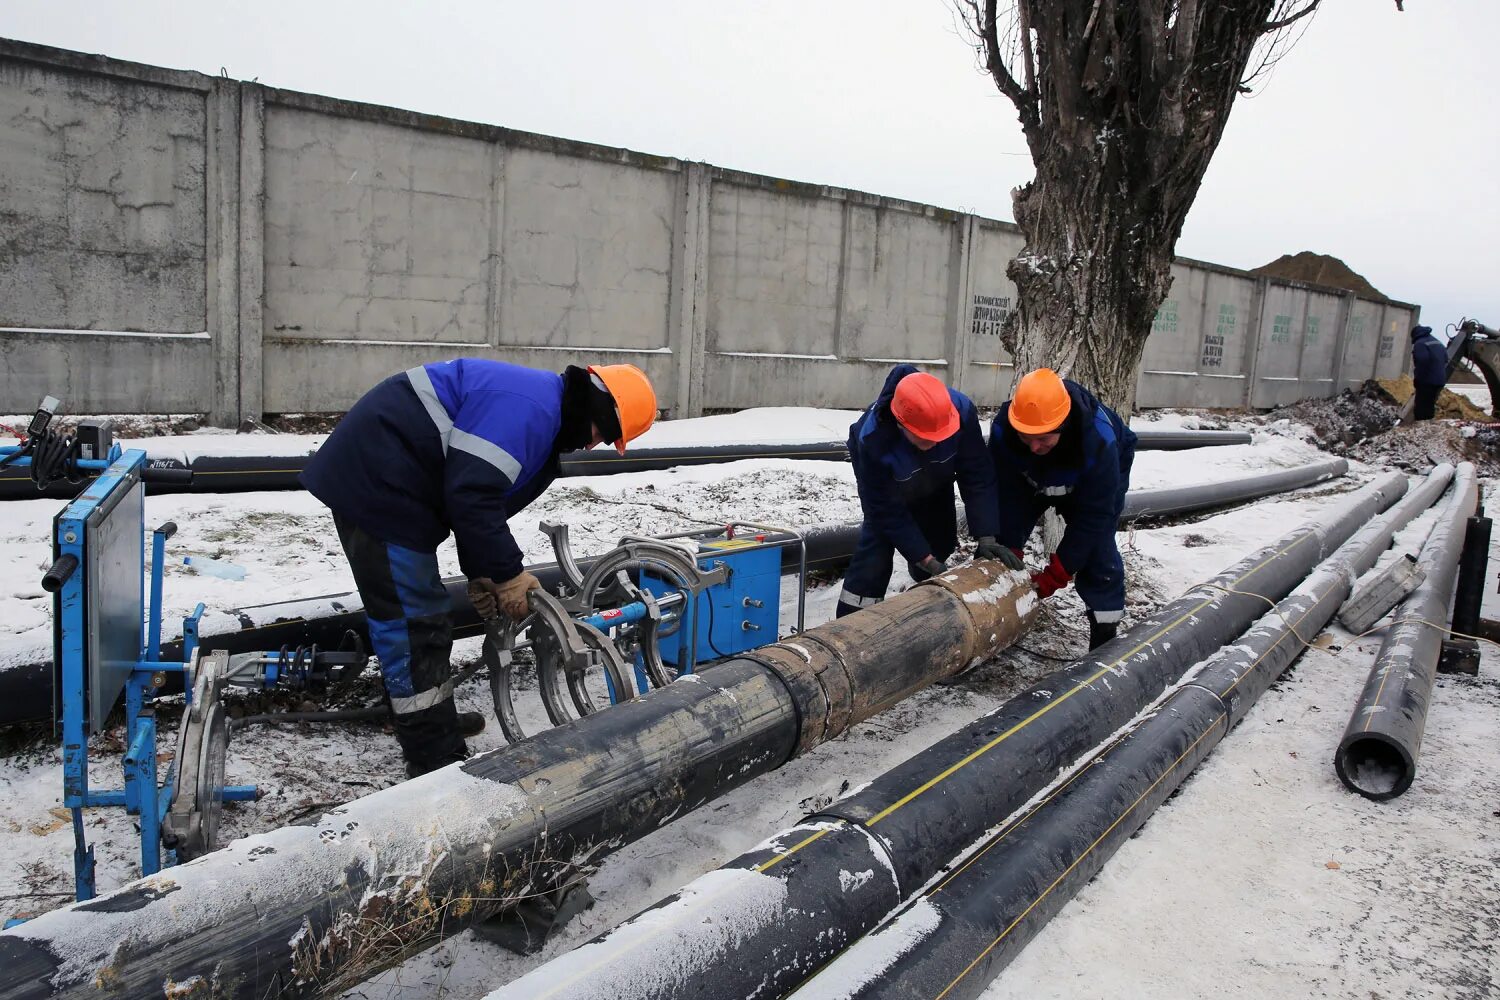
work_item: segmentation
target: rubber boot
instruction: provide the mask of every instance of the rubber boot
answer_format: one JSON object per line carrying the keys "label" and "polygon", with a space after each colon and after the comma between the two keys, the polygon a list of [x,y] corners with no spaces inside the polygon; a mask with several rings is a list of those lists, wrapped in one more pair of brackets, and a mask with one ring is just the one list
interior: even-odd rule
{"label": "rubber boot", "polygon": [[1091,611],[1088,616],[1090,628],[1089,645],[1090,651],[1103,645],[1116,637],[1118,629],[1118,622],[1101,623],[1095,620]]}

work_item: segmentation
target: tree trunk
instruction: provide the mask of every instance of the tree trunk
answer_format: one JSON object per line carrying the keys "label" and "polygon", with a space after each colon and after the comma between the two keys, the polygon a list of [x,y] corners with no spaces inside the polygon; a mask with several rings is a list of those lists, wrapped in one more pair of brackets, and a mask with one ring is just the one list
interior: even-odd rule
{"label": "tree trunk", "polygon": [[1011,319],[1006,345],[1014,357],[1016,376],[1039,367],[1050,367],[1088,387],[1124,417],[1134,408],[1137,370],[1157,309],[1169,291],[1174,240],[1142,235],[1160,233],[1160,218],[1152,218],[1154,205],[1144,205],[1096,171],[1090,172],[1068,161],[1038,165],[1037,178],[1014,193],[1015,218],[1026,237],[1026,247],[1007,269],[1018,290],[1018,306]]}
{"label": "tree trunk", "polygon": [[[1016,105],[1037,172],[1034,179],[1014,193],[1015,218],[1026,244],[1007,272],[1017,288],[1017,307],[1003,327],[1002,340],[1013,356],[1017,374],[1048,366],[1083,383],[1124,416],[1134,408],[1137,372],[1157,310],[1169,292],[1175,246],[1259,41],[1316,10],[1315,0],[1015,0],[1015,34],[1000,32],[997,0],[963,0],[987,67],[1000,89]],[[1008,47],[1018,37],[1021,74],[1006,65]]]}

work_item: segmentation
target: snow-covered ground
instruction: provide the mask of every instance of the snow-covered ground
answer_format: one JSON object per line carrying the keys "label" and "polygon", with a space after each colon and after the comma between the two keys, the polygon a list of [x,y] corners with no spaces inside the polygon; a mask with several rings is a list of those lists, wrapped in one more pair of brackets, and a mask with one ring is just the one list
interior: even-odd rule
{"label": "snow-covered ground", "polygon": [[[1439,679],[1415,786],[1398,801],[1377,805],[1345,792],[1332,772],[1331,755],[1380,642],[1378,633],[1353,642],[1336,632],[1333,648],[1307,653],[1197,772],[991,987],[985,997],[1373,997],[1494,995],[1500,914],[1500,743],[1500,657],[1487,647],[1478,679]],[[464,932],[349,993],[350,997],[478,997],[615,924],[985,712],[1057,666],[1047,659],[1013,648],[953,686],[930,689],[812,753],[617,852],[590,883],[597,902],[531,958],[517,958]],[[580,555],[607,549],[623,534],[659,533],[734,518],[807,525],[858,520],[852,475],[847,464],[770,460],[559,482],[513,525],[529,559],[551,559],[537,521],[568,521]],[[326,510],[304,493],[149,497],[146,523],[178,522],[166,584],[167,621],[177,620],[199,599],[216,610],[348,590],[352,585]],[[231,743],[229,779],[263,786],[262,800],[226,809],[225,829],[238,836],[308,816],[396,781],[402,771],[392,736],[372,726],[248,728]],[[1187,523],[1123,533],[1132,615],[1139,615],[1305,520],[1372,472],[1359,467],[1352,478]],[[54,744],[16,739],[0,764],[0,916],[59,905],[71,888],[71,828],[60,806],[60,764]],[[0,502],[0,670],[26,652],[50,649],[50,604],[37,583],[51,555],[47,536],[57,501]],[[1279,428],[1247,446],[1138,455],[1133,484],[1143,488],[1212,480],[1325,458],[1293,428]],[[652,445],[777,440],[796,427],[808,441],[841,439],[853,415],[845,411],[765,411],[658,425]],[[104,889],[128,880],[137,862],[134,826],[120,809],[94,810],[88,822]],[[1024,648],[1053,655],[1081,654],[1087,627],[1070,591],[1053,600]],[[211,555],[247,568],[241,583],[196,576],[179,562],[187,554]],[[118,735],[93,740],[94,767],[102,780],[118,781]],[[837,581],[808,595],[809,625],[831,617]],[[1221,426],[1219,418],[1165,413],[1146,426]],[[461,707],[488,712],[488,688],[479,680],[460,689]],[[186,436],[197,453],[220,453],[212,433]],[[494,724],[470,744],[481,751],[501,744]],[[783,623],[789,623],[796,595],[788,582],[783,591]],[[451,543],[439,554],[444,573],[458,572]],[[459,660],[478,652],[472,639],[456,649]]]}

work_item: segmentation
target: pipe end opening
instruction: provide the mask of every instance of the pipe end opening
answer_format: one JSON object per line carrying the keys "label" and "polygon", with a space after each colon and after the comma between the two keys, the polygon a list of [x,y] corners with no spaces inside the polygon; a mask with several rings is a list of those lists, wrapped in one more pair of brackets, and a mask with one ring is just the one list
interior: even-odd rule
{"label": "pipe end opening", "polygon": [[1414,775],[1414,765],[1408,753],[1401,747],[1387,738],[1370,734],[1350,739],[1340,749],[1336,759],[1336,770],[1341,780],[1350,790],[1376,801],[1387,800],[1399,796],[1411,785]]}

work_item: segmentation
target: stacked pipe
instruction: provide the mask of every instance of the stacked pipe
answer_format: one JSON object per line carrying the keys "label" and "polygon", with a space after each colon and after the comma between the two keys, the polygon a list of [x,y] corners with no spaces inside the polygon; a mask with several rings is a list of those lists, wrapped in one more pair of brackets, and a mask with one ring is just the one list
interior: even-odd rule
{"label": "stacked pipe", "polygon": [[198,988],[218,998],[329,994],[354,985],[407,955],[538,892],[580,877],[617,847],[816,746],[934,681],[965,669],[1011,642],[1034,616],[1037,600],[1027,578],[987,561],[941,575],[881,604],[698,674],[537,737],[373,794],[335,810],[313,827],[291,827],[247,838],[202,858],[0,933],[0,999],[82,995],[105,989],[127,996],[181,995]]}
{"label": "stacked pipe", "polygon": [[[1335,615],[1357,574],[1373,565],[1396,531],[1431,505],[1454,475],[1451,466],[1440,467],[1397,508],[1366,526],[1232,645],[1223,649],[1087,761],[972,847],[955,867],[905,906],[895,918],[829,966],[808,984],[810,994],[861,998],[931,997],[974,998],[1183,782]],[[1463,495],[1465,473],[1461,471],[1450,507]]]}
{"label": "stacked pipe", "polygon": [[1478,485],[1473,465],[1460,465],[1451,502],[1442,511],[1418,558],[1418,566],[1427,573],[1424,581],[1396,610],[1396,621],[1387,632],[1335,756],[1335,772],[1349,789],[1376,801],[1394,798],[1409,788],[1414,778],[1436,671],[1444,637],[1467,520],[1476,508]]}
{"label": "stacked pipe", "polygon": [[[492,1000],[519,998],[771,997],[784,996],[942,871],[949,861],[1036,795],[1056,776],[1121,728],[1194,665],[1240,634],[1364,524],[1406,493],[1406,479],[1392,472],[1280,540],[1233,565],[1081,661],[1052,675],[997,710],[888,772],[865,788],[751,851],[612,931],[493,994]],[[1361,551],[1384,547],[1390,537],[1361,533]],[[671,964],[657,966],[653,955],[671,953]]]}
{"label": "stacked pipe", "polygon": [[[312,645],[336,648],[349,630],[366,639],[366,622],[357,594],[334,594],[231,610],[204,622],[201,645],[234,653]],[[1272,473],[1186,487],[1130,491],[1121,518],[1122,526],[1141,517],[1163,517],[1223,506],[1309,485],[1345,475],[1348,463],[1341,459],[1314,463]],[[44,719],[51,714],[51,641],[0,643],[0,725]],[[812,528],[805,532],[808,571],[836,571],[848,562],[858,538],[859,523]],[[469,604],[463,576],[444,579],[452,603],[455,638],[482,635],[483,625]],[[554,563],[529,568],[554,593],[561,578]],[[799,562],[796,548],[782,548],[782,573],[794,572]],[[169,659],[180,658],[180,641],[164,642],[161,655]],[[180,691],[180,675],[168,675],[165,693]]]}

